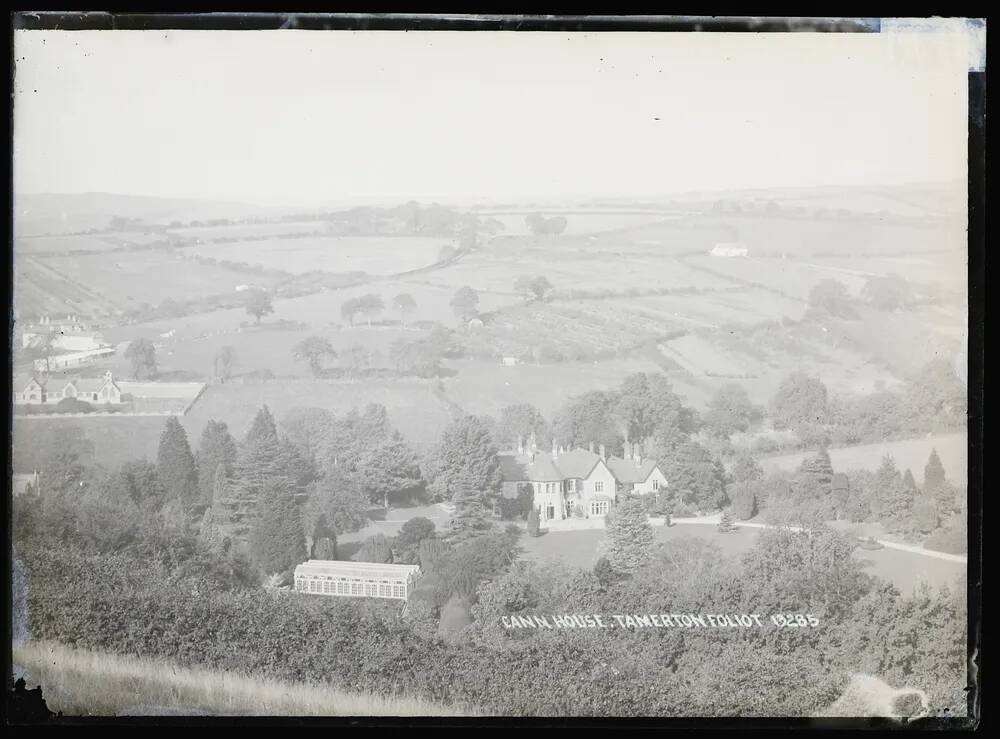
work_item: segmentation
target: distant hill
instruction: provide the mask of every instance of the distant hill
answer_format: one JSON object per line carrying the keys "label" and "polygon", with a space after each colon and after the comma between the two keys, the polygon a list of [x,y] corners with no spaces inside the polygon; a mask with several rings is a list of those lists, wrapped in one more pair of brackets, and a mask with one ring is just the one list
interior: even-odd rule
{"label": "distant hill", "polygon": [[22,236],[75,233],[108,227],[114,218],[138,219],[147,224],[162,224],[174,221],[188,222],[213,218],[232,218],[271,215],[294,210],[231,202],[124,195],[105,193],[76,193],[72,194],[28,194],[14,195],[14,219],[15,235]]}

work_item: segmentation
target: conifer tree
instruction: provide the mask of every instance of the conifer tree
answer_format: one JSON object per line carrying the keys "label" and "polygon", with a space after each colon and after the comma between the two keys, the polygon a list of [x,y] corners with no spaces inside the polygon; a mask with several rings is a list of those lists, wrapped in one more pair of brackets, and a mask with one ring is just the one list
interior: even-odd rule
{"label": "conifer tree", "polygon": [[245,441],[247,443],[255,442],[270,437],[277,438],[277,429],[275,421],[269,409],[265,404],[258,411],[246,434]]}
{"label": "conifer tree", "polygon": [[450,543],[457,543],[472,537],[488,533],[493,527],[487,511],[482,492],[471,487],[466,486],[459,489],[452,499],[455,506],[455,511],[449,524],[447,538]]}
{"label": "conifer tree", "polygon": [[393,562],[391,543],[384,534],[378,533],[366,539],[363,544],[356,557],[358,561],[364,562],[389,563]]}
{"label": "conifer tree", "polygon": [[456,494],[465,497],[471,491],[477,491],[483,506],[499,493],[502,481],[498,451],[490,429],[482,420],[474,416],[466,416],[453,422],[445,429],[433,456],[431,480],[427,490],[439,500],[453,500],[457,505]]}
{"label": "conifer tree", "polygon": [[924,471],[924,492],[932,495],[941,487],[945,485],[946,481],[945,471],[937,452],[933,448]]}
{"label": "conifer tree", "polygon": [[654,535],[642,502],[636,498],[629,498],[618,504],[606,525],[607,541],[607,559],[616,571],[630,574],[635,572],[649,562],[652,552]]}
{"label": "conifer tree", "polygon": [[736,528],[733,523],[732,513],[727,509],[722,512],[719,524],[718,525],[718,532],[727,533],[736,530]]}
{"label": "conifer tree", "polygon": [[265,575],[285,572],[306,559],[306,548],[300,510],[296,497],[296,490],[289,480],[282,478],[273,478],[267,482],[257,506],[257,515],[252,527],[250,541],[252,558],[261,573]]}
{"label": "conifer tree", "polygon": [[540,534],[540,516],[537,508],[532,507],[531,511],[529,513],[527,521],[527,530],[529,535],[533,537],[538,537]]}
{"label": "conifer tree", "polygon": [[189,508],[196,502],[198,493],[198,482],[195,461],[189,445],[186,433],[175,416],[171,416],[167,420],[160,439],[157,457],[157,475],[168,499],[179,502],[184,508]]}
{"label": "conifer tree", "polygon": [[223,467],[227,476],[232,474],[237,455],[237,450],[235,442],[229,431],[226,423],[209,420],[202,434],[196,458],[201,501],[207,505],[211,502],[216,483],[216,473],[219,466]]}

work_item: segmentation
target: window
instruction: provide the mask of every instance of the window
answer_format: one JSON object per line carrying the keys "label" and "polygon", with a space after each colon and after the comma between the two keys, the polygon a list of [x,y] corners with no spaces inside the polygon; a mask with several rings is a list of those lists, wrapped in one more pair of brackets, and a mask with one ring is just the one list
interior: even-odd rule
{"label": "window", "polygon": [[405,586],[398,584],[393,586],[393,596],[399,598],[406,598]]}
{"label": "window", "polygon": [[592,515],[607,515],[609,508],[609,503],[606,501],[595,501],[591,502],[590,509]]}
{"label": "window", "polygon": [[553,505],[549,504],[546,508],[546,520],[552,520],[555,516],[555,509]]}
{"label": "window", "polygon": [[362,584],[358,582],[352,582],[350,586],[350,595],[359,595],[363,594],[362,591]]}
{"label": "window", "polygon": [[659,488],[659,481],[655,478],[652,483],[652,489],[656,492]]}
{"label": "window", "polygon": [[603,492],[603,482],[599,481],[594,483],[594,488],[595,492]]}
{"label": "window", "polygon": [[320,582],[314,579],[310,580],[309,587],[309,592],[316,593],[320,592]]}

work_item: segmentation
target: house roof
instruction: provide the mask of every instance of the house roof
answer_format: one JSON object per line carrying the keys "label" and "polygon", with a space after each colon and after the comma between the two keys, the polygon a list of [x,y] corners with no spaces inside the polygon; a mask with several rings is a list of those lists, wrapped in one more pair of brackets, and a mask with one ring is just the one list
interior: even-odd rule
{"label": "house roof", "polygon": [[641,464],[636,464],[634,460],[618,458],[608,458],[607,465],[619,482],[626,483],[641,483],[646,481],[657,465],[654,460],[646,459],[642,460]]}
{"label": "house roof", "polygon": [[61,387],[71,384],[75,386],[79,392],[97,392],[107,384],[112,384],[118,387],[113,379],[109,380],[104,377],[90,378],[72,378],[66,381]]}
{"label": "house roof", "polygon": [[14,377],[14,381],[13,388],[16,392],[20,392],[26,389],[33,380],[43,387],[45,386],[45,382],[33,375],[23,374],[19,374]]}
{"label": "house roof", "polygon": [[502,476],[505,481],[512,482],[530,481],[537,482],[548,482],[561,481],[565,477],[553,462],[550,455],[540,452],[535,454],[533,461],[530,454],[501,453],[499,456]]}
{"label": "house roof", "polygon": [[600,455],[581,448],[559,454],[555,463],[565,478],[573,478],[584,479],[588,477],[601,460]]}

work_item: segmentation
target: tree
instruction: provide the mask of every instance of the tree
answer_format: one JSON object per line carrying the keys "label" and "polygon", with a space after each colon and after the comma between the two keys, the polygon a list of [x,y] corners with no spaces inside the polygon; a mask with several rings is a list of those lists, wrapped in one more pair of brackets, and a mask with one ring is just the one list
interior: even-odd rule
{"label": "tree", "polygon": [[305,539],[295,487],[289,480],[276,477],[266,481],[257,505],[258,513],[252,527],[250,542],[252,558],[261,574],[284,573],[305,560],[307,555]]}
{"label": "tree", "polygon": [[533,433],[538,444],[544,449],[551,444],[552,433],[548,423],[537,408],[527,403],[506,406],[501,411],[496,433],[496,440],[499,446],[512,446],[518,438],[526,441]]}
{"label": "tree", "polygon": [[306,522],[313,522],[324,516],[332,531],[340,534],[353,532],[362,528],[367,521],[368,502],[356,477],[341,465],[329,468],[320,479],[311,484],[308,488],[309,497],[305,509]]}
{"label": "tree", "polygon": [[446,427],[429,463],[429,481],[428,490],[437,500],[448,500],[460,493],[464,496],[473,491],[484,505],[499,494],[502,481],[498,451],[490,430],[481,419],[471,415],[457,419]]}
{"label": "tree", "polygon": [[649,562],[652,555],[654,535],[642,502],[636,498],[627,498],[616,506],[606,524],[607,546],[607,558],[614,570],[623,573],[635,573]]}
{"label": "tree", "polygon": [[250,290],[245,293],[245,302],[244,307],[247,314],[252,315],[255,319],[255,323],[259,324],[263,316],[273,313],[274,309],[270,295],[264,290],[258,289]]}
{"label": "tree", "polygon": [[727,509],[722,512],[719,524],[717,527],[718,531],[724,533],[728,533],[736,530],[737,527],[733,524],[732,513]]}
{"label": "tree", "polygon": [[135,378],[141,380],[154,378],[157,373],[157,364],[155,347],[149,339],[140,338],[132,341],[127,348],[124,357],[131,361],[132,373]]}
{"label": "tree", "polygon": [[552,291],[553,287],[546,277],[540,275],[534,276],[528,276],[524,275],[517,278],[514,283],[514,291],[524,296],[527,301],[544,301],[548,294]]}
{"label": "tree", "polygon": [[671,428],[682,434],[688,434],[695,430],[694,418],[690,409],[684,407],[666,375],[662,373],[634,373],[624,379],[612,402],[612,416],[619,428],[619,432],[624,440],[632,442],[647,439],[661,429]]}
{"label": "tree", "polygon": [[352,298],[345,301],[341,307],[341,313],[342,317],[348,320],[351,326],[353,326],[355,317],[362,312],[362,304],[359,298]]}
{"label": "tree", "polygon": [[805,459],[801,464],[796,477],[797,490],[800,498],[808,500],[823,500],[831,493],[834,472],[828,451],[825,447],[821,447],[816,455]]}
{"label": "tree", "polygon": [[44,360],[46,373],[50,373],[50,360],[52,356],[56,351],[56,342],[57,334],[50,332],[35,335],[30,341],[28,347],[30,356],[37,356]]}
{"label": "tree", "polygon": [[621,450],[622,437],[619,430],[621,426],[614,412],[619,399],[617,394],[604,391],[591,391],[578,396],[571,397],[555,414],[553,420],[553,433],[560,440],[564,440],[572,446],[585,446],[592,442],[605,445],[607,453],[614,454]]}
{"label": "tree", "polygon": [[744,481],[733,484],[730,496],[732,503],[732,514],[737,518],[741,520],[747,520],[752,518],[758,513],[756,489],[757,485],[756,481]]}
{"label": "tree", "polygon": [[215,375],[223,383],[227,381],[232,377],[237,361],[237,357],[235,349],[231,346],[226,345],[220,348],[216,354],[214,360],[214,369]]}
{"label": "tree", "polygon": [[257,412],[247,432],[245,439],[245,444],[250,444],[254,442],[269,438],[277,439],[277,427],[274,418],[266,404],[262,406]]}
{"label": "tree", "polygon": [[811,377],[802,372],[794,372],[783,380],[771,402],[771,413],[776,426],[795,429],[810,424],[823,424],[827,416],[827,388],[819,379]]}
{"label": "tree", "polygon": [[465,321],[469,320],[477,315],[477,307],[479,303],[479,295],[474,289],[468,286],[463,286],[457,290],[450,302],[450,305],[456,317],[460,320]]}
{"label": "tree", "polygon": [[369,327],[371,326],[372,319],[381,314],[385,308],[383,300],[379,295],[373,294],[367,294],[359,297],[359,302],[360,312],[367,320]]}
{"label": "tree", "polygon": [[945,485],[946,481],[946,474],[938,454],[935,447],[931,453],[927,464],[924,469],[924,492],[931,495],[935,494],[937,490]]}
{"label": "tree", "polygon": [[196,458],[201,503],[207,504],[211,502],[216,482],[215,478],[217,469],[221,466],[224,474],[227,478],[232,475],[237,455],[236,443],[229,431],[226,423],[213,420],[209,420],[201,436]]}
{"label": "tree", "polygon": [[186,433],[175,416],[171,416],[167,420],[160,438],[157,456],[157,475],[169,499],[177,501],[187,509],[196,503],[198,498],[198,479],[194,456],[191,452]]}
{"label": "tree", "polygon": [[422,540],[418,548],[418,555],[420,567],[424,572],[429,574],[438,570],[439,566],[444,559],[449,549],[446,543],[442,540],[438,538],[427,538]]}
{"label": "tree", "polygon": [[319,376],[323,370],[322,363],[325,358],[335,357],[336,353],[329,339],[318,336],[310,336],[295,345],[292,351],[296,360],[304,360],[308,362],[310,369],[314,375]]}
{"label": "tree", "polygon": [[360,344],[354,344],[345,349],[342,356],[342,363],[345,368],[352,371],[368,369],[371,365],[373,360],[373,353]]}
{"label": "tree", "polygon": [[815,284],[811,289],[808,296],[808,304],[810,312],[818,317],[840,318],[849,320],[856,319],[858,315],[843,283],[837,280],[827,279]]}
{"label": "tree", "polygon": [[435,524],[430,519],[423,517],[414,517],[404,523],[396,537],[395,544],[401,562],[409,564],[417,563],[419,559],[420,544],[426,539],[435,538]]}
{"label": "tree", "polygon": [[527,530],[529,535],[533,537],[538,537],[540,534],[540,517],[537,508],[532,507],[527,519]]}
{"label": "tree", "polygon": [[356,463],[358,477],[367,496],[374,502],[381,502],[384,508],[388,511],[390,499],[412,491],[419,486],[422,480],[417,456],[405,441],[397,430],[389,436],[364,449]]}
{"label": "tree", "polygon": [[393,300],[393,308],[400,313],[402,323],[405,325],[406,321],[406,316],[411,313],[416,309],[416,302],[413,296],[408,293],[399,293]]}
{"label": "tree", "polygon": [[319,539],[315,542],[312,556],[314,559],[327,560],[337,560],[336,538],[327,536]]}
{"label": "tree", "polygon": [[764,474],[763,469],[749,450],[742,450],[735,455],[732,467],[731,476],[735,482],[752,482],[763,478]]}
{"label": "tree", "polygon": [[447,539],[450,543],[455,544],[488,533],[492,527],[492,523],[488,515],[487,497],[481,490],[461,482],[451,499],[455,506],[455,510],[449,523]]}
{"label": "tree", "polygon": [[709,402],[707,411],[704,417],[705,425],[712,434],[721,438],[727,438],[733,433],[746,431],[754,424],[760,421],[763,415],[762,409],[752,404],[746,391],[742,386],[734,383],[729,383],[718,389]]}
{"label": "tree", "polygon": [[382,532],[366,538],[356,556],[356,560],[362,562],[385,563],[392,563],[393,559],[391,544],[387,537]]}
{"label": "tree", "polygon": [[405,374],[411,374],[420,377],[433,377],[440,374],[442,354],[439,346],[426,338],[418,341],[408,341],[401,338],[396,340],[390,345],[389,354],[389,359],[396,371]]}
{"label": "tree", "polygon": [[447,641],[452,641],[467,627],[472,624],[471,605],[468,599],[454,593],[449,599],[442,610],[439,621],[438,634]]}
{"label": "tree", "polygon": [[659,460],[661,470],[669,482],[667,494],[670,505],[670,512],[676,514],[677,507],[698,509],[704,511],[720,508],[726,500],[724,467],[702,445],[690,440],[684,440],[674,445],[659,443],[659,435],[654,438],[653,447],[654,451],[653,458]]}

